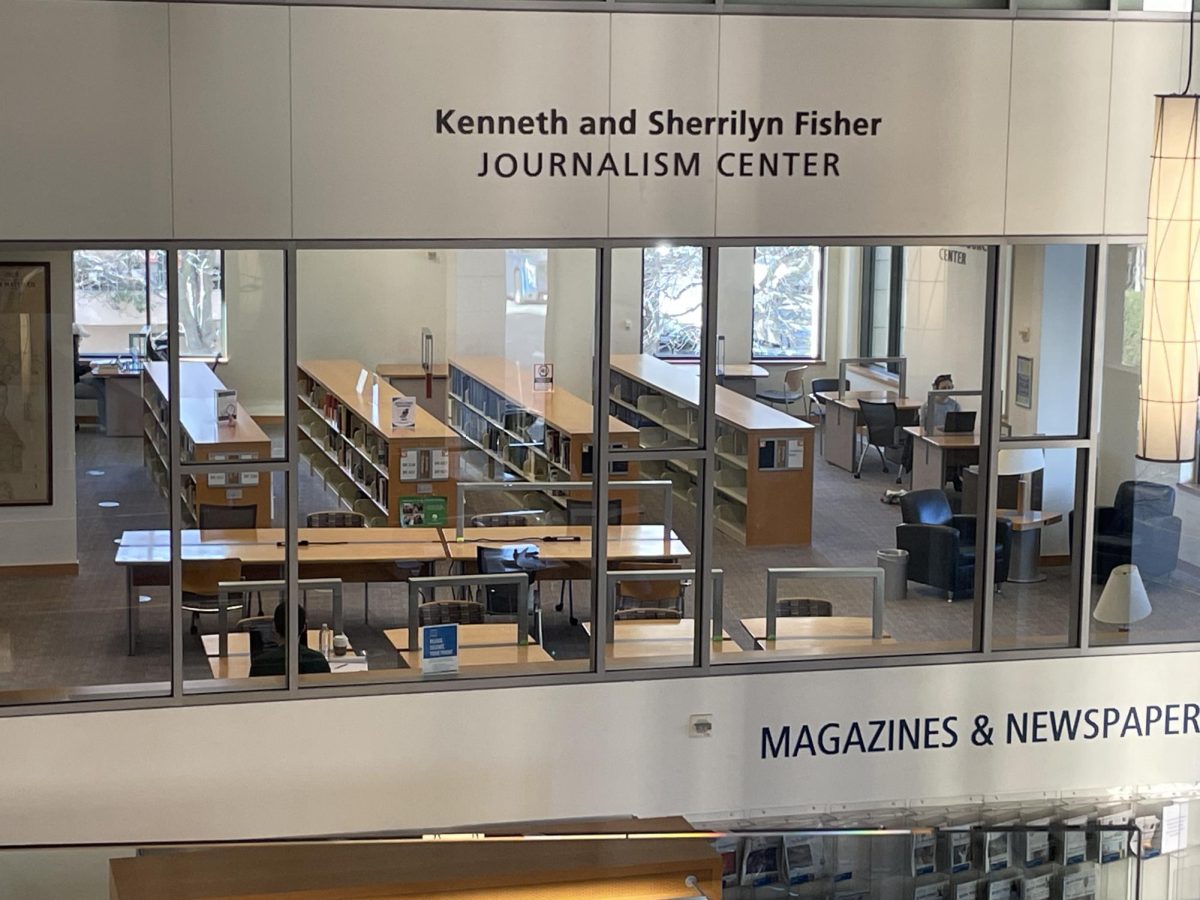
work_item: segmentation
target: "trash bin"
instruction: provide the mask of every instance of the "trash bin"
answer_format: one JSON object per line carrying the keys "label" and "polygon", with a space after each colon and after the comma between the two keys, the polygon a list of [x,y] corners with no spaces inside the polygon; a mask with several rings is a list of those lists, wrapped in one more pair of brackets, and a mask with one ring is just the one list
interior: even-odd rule
{"label": "trash bin", "polygon": [[905,599],[907,595],[907,577],[908,551],[900,549],[882,549],[877,552],[877,563],[884,572],[884,595],[885,603]]}

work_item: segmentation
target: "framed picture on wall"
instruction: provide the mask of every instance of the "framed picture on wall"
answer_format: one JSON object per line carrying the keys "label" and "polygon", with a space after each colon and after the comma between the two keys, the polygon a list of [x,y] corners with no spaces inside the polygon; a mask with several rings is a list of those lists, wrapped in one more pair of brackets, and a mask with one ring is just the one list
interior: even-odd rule
{"label": "framed picture on wall", "polygon": [[1032,408],[1033,373],[1034,361],[1032,357],[1016,356],[1016,372],[1015,401],[1016,405],[1028,409]]}
{"label": "framed picture on wall", "polygon": [[51,386],[50,377],[50,275],[48,263],[0,263],[0,506],[50,505],[52,501]]}

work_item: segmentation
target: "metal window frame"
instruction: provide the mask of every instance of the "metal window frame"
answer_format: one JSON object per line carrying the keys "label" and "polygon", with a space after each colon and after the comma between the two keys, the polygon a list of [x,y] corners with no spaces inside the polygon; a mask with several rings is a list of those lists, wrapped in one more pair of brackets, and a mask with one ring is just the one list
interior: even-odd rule
{"label": "metal window frame", "polygon": [[[603,650],[609,625],[604,616],[594,617],[591,670],[548,674],[466,678],[449,681],[399,681],[299,687],[296,629],[290,629],[288,671],[284,690],[240,689],[221,693],[185,692],[182,678],[181,511],[171,504],[171,679],[169,696],[162,682],[7,692],[0,700],[0,717],[268,701],[283,699],[419,693],[709,676],[843,670],[973,662],[1198,651],[1197,643],[1173,642],[1091,646],[1088,639],[1088,590],[1080,591],[1073,646],[994,651],[991,644],[991,590],[980,590],[975,608],[976,650],[936,654],[918,651],[881,656],[726,662],[712,666],[704,630],[713,617],[711,579],[696,579],[696,650],[693,667],[606,670]],[[981,453],[981,481],[990,487],[980,515],[992,521],[996,503],[991,462],[999,448],[994,380],[997,370],[995,345],[1003,272],[998,262],[1001,249],[1020,243],[1086,243],[1096,263],[1084,330],[1085,350],[1081,386],[1088,414],[1085,438],[1034,439],[1041,444],[1075,448],[1085,455],[1085,476],[1077,483],[1087,511],[1094,507],[1100,401],[1103,383],[1102,343],[1104,322],[1104,276],[1109,246],[1145,240],[1140,236],[1036,236],[1022,237],[894,237],[876,239],[798,236],[777,238],[774,242],[846,247],[963,244],[988,244],[990,265],[984,334],[985,347],[993,348],[985,366],[984,422],[988,424],[988,454]],[[294,376],[297,360],[297,258],[301,249],[452,249],[506,248],[512,240],[434,241],[423,239],[394,241],[153,241],[154,249],[281,250],[285,255],[285,459],[247,466],[288,472],[285,532],[289,548],[285,566],[290,618],[293,622],[299,602],[297,557],[299,453],[294,438],[298,390]],[[709,572],[712,547],[712,461],[715,454],[715,347],[717,251],[722,247],[756,245],[763,239],[691,239],[705,248],[705,331],[701,368],[701,445],[657,454],[658,459],[685,454],[699,463],[701,534],[694,569]],[[549,248],[581,248],[595,251],[595,432],[598,437],[596,477],[591,486],[597,508],[605,508],[609,491],[608,463],[614,456],[608,445],[607,385],[611,374],[611,270],[613,249],[645,246],[645,240],[568,239],[541,242]],[[145,242],[117,241],[0,242],[0,250],[43,251],[140,246]],[[174,266],[168,267],[168,312],[171,374],[178,378],[178,272]],[[594,596],[607,596],[607,529],[597,526],[593,540]],[[178,404],[171,404],[170,430],[172,459],[170,483],[178,490],[183,473],[203,466],[185,465],[179,459],[180,429]],[[1090,584],[1090,516],[1085,515],[1074,544],[1083,552],[1082,583]],[[992,564],[984,564],[978,577],[987,585]],[[654,458],[654,454],[638,452],[638,458]],[[238,469],[238,463],[212,467]]]}

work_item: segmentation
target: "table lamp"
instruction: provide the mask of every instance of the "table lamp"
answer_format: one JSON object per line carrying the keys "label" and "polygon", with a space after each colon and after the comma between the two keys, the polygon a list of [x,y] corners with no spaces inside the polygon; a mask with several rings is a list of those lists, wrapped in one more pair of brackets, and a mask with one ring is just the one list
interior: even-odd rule
{"label": "table lamp", "polygon": [[1116,567],[1112,570],[1092,616],[1098,621],[1118,625],[1121,631],[1129,631],[1128,625],[1146,618],[1152,611],[1144,584],[1136,565],[1124,564]]}

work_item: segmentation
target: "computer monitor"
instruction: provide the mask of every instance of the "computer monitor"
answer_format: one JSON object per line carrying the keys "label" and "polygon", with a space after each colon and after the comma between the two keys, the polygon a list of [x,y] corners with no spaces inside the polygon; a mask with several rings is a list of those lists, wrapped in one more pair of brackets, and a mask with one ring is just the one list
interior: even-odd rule
{"label": "computer monitor", "polygon": [[973,432],[975,427],[976,411],[947,411],[943,429],[945,433],[966,433]]}

